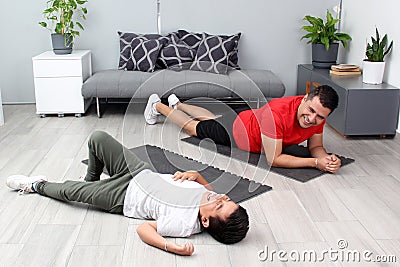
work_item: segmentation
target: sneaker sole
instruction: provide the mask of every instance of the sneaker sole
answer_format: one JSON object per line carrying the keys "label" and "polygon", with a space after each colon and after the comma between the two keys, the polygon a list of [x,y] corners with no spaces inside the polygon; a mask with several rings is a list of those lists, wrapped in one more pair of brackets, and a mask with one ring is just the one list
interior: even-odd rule
{"label": "sneaker sole", "polygon": [[179,102],[179,98],[176,97],[176,94],[175,96],[177,100],[175,104],[174,104],[169,101],[169,97],[168,99],[168,103],[170,108],[177,109],[177,103]]}
{"label": "sneaker sole", "polygon": [[153,125],[157,123],[156,119],[152,120],[147,118],[147,115],[151,112],[152,106],[155,102],[153,102],[154,94],[150,96],[144,111],[144,115],[146,123],[151,124],[149,125]]}

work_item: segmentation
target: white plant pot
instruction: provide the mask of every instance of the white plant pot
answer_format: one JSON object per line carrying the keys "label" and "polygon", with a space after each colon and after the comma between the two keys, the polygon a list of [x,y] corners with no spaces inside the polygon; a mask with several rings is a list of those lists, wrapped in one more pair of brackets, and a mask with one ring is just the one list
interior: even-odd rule
{"label": "white plant pot", "polygon": [[385,62],[379,62],[363,61],[363,83],[374,84],[381,84],[383,80],[383,78],[385,67]]}

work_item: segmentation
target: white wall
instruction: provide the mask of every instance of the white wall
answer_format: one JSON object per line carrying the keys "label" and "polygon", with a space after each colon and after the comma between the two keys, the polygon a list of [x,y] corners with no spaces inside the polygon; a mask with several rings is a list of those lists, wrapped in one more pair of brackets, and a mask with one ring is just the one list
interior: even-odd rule
{"label": "white wall", "polygon": [[[370,42],[370,37],[375,35],[375,26],[377,27],[381,35],[388,34],[388,39],[394,41],[393,48],[391,54],[385,57],[386,67],[383,81],[400,88],[400,37],[399,33],[400,23],[398,19],[400,7],[400,2],[397,0],[385,0],[378,2],[375,0],[343,0],[342,31],[349,33],[353,39],[350,43],[349,51],[341,55],[343,62],[353,63],[362,66],[362,61],[365,57],[365,50],[367,41]],[[398,126],[398,132],[400,132],[400,126]],[[400,112],[399,114],[399,122],[400,120]]]}
{"label": "white wall", "polygon": [[[32,64],[31,57],[52,49],[51,45],[50,32],[37,24],[43,20],[42,13],[46,6],[46,1],[26,1],[20,6],[11,1],[6,2],[2,1],[2,14],[0,18],[0,31],[1,35],[0,50],[0,85],[2,89],[3,103],[35,103]],[[91,49],[93,53],[92,57],[93,69],[115,68],[118,64],[118,57],[119,45],[116,30],[136,30],[146,32],[156,32],[156,21],[155,5],[151,1],[131,0],[89,0],[88,7],[88,19],[84,22],[85,30],[76,40],[74,49]]]}
{"label": "white wall", "polygon": [[[162,33],[180,29],[217,34],[228,34],[242,32],[242,37],[239,44],[239,64],[244,68],[270,69],[281,78],[287,88],[286,95],[293,95],[296,91],[296,72],[298,63],[310,63],[310,46],[299,38],[305,33],[299,28],[306,23],[301,20],[305,15],[324,16],[326,9],[331,9],[339,0],[316,1],[312,0],[286,0],[276,1],[254,0],[249,1],[237,0],[161,0]],[[23,5],[17,5],[11,1],[2,2],[2,14],[0,18],[0,83],[4,103],[29,103],[35,102],[31,58],[40,53],[51,49],[50,32],[39,26],[38,21],[42,20],[42,14],[46,1],[25,1]],[[157,32],[156,15],[156,0],[89,0],[87,5],[89,13],[85,24],[85,30],[76,41],[74,49],[92,49],[93,71],[116,68],[118,64],[119,44],[116,31],[120,30],[142,33],[153,33]]]}

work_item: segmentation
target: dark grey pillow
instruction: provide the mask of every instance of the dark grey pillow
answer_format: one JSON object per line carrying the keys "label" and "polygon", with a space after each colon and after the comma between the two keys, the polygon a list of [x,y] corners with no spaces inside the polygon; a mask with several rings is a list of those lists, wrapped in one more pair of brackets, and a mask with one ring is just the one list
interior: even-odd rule
{"label": "dark grey pillow", "polygon": [[238,64],[238,46],[241,35],[241,33],[237,33],[237,34],[231,36],[225,35],[218,35],[221,37],[226,40],[234,38],[235,45],[233,49],[230,53],[228,60],[228,66],[229,66],[236,69],[240,69],[239,65]]}
{"label": "dark grey pillow", "polygon": [[171,42],[162,49],[158,60],[161,64],[162,67],[177,70],[181,70],[185,68],[186,65],[188,69],[190,64],[183,64],[188,62],[192,62],[194,57],[197,51],[193,49],[183,41],[181,41],[175,34],[171,34]]}
{"label": "dark grey pillow", "polygon": [[206,33],[203,33],[203,39],[199,46],[194,60],[190,68],[191,70],[195,70],[218,73],[219,74],[227,74],[228,68],[229,58],[234,51],[240,38],[240,34],[236,34],[231,36],[224,36],[210,35]]}
{"label": "dark grey pillow", "polygon": [[192,49],[193,49],[197,50],[203,38],[202,33],[197,33],[189,32],[185,30],[178,30],[178,31],[174,33],[180,40],[184,42]]}
{"label": "dark grey pillow", "polygon": [[[157,39],[144,40],[144,39],[140,37],[133,39],[132,43],[131,56],[131,61],[133,66],[132,70],[135,70],[147,72],[153,72],[156,67],[156,63],[159,54],[162,47],[162,43]],[[131,70],[128,66],[127,70]]]}
{"label": "dark grey pillow", "polygon": [[140,38],[144,40],[159,40],[161,45],[165,45],[169,42],[170,38],[169,35],[165,36],[158,34],[141,34],[126,32],[122,32],[118,31],[118,33],[120,40],[120,53],[119,64],[118,69],[126,70],[128,69],[132,69],[133,64],[132,61],[131,57],[132,45],[132,41],[136,38]]}
{"label": "dark grey pillow", "polygon": [[158,55],[161,49],[162,45],[159,40],[155,39],[149,40],[145,40],[139,37],[133,39],[131,45],[131,58],[132,66],[128,63],[125,70],[135,70],[147,72],[153,72],[155,68]]}
{"label": "dark grey pillow", "polygon": [[[178,38],[186,43],[192,48],[197,50],[202,40],[202,33],[199,33],[189,32],[185,30],[179,30],[175,33]],[[238,64],[238,48],[239,40],[241,36],[241,33],[233,35],[239,37],[237,38],[235,46],[229,57],[228,62],[228,66],[229,66],[236,69],[240,69],[239,65]],[[217,35],[224,39],[228,39],[232,37],[233,36],[225,35]],[[210,36],[210,33],[206,35]]]}

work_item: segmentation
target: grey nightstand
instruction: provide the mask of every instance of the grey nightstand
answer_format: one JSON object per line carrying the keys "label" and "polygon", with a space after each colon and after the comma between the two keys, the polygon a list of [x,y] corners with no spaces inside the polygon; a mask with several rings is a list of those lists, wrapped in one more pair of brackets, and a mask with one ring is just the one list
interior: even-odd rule
{"label": "grey nightstand", "polygon": [[383,137],[388,135],[393,136],[396,134],[399,112],[400,89],[385,83],[375,85],[362,83],[362,76],[338,76],[329,74],[329,69],[321,69],[315,68],[310,64],[298,64],[297,90],[297,94],[305,94],[307,85],[315,86],[317,84],[324,84],[329,85],[335,89],[339,96],[339,106],[328,118],[326,122],[344,136],[357,135],[379,135]]}

